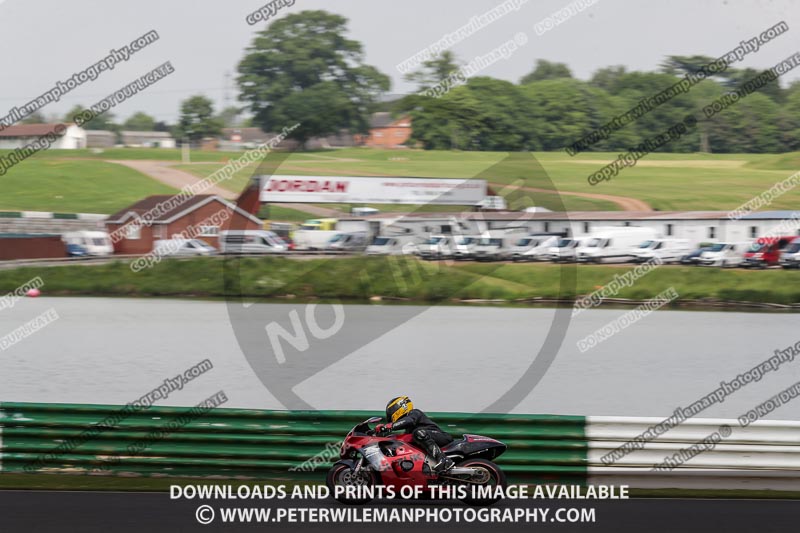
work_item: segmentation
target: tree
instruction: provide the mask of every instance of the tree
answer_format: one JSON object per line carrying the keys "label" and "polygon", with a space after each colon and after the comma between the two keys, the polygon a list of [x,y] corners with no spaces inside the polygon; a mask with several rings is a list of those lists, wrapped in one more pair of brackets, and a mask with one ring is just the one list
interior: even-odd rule
{"label": "tree", "polygon": [[233,106],[229,106],[225,108],[217,115],[217,119],[222,123],[224,127],[229,128],[236,127],[240,125],[239,117],[241,113],[241,109],[237,107]]}
{"label": "tree", "polygon": [[432,58],[423,62],[418,70],[409,73],[405,75],[405,80],[417,83],[419,91],[421,91],[445,80],[460,68],[457,59],[451,50],[446,50]]}
{"label": "tree", "polygon": [[590,81],[591,85],[610,92],[618,92],[620,82],[627,74],[625,66],[618,65],[616,66],[601,68],[594,73]]}
{"label": "tree", "polygon": [[345,128],[354,133],[367,133],[369,126],[369,106],[390,87],[390,79],[374,67],[364,64],[362,44],[345,37],[347,20],[341,16],[322,11],[302,11],[277,20],[258,33],[238,67],[239,75],[237,79],[241,94],[240,99],[253,114],[253,122],[266,131],[276,131],[299,124],[289,135],[304,145],[312,137],[334,134]]}
{"label": "tree", "polygon": [[23,124],[37,124],[46,123],[47,121],[44,115],[41,111],[35,111],[21,120],[20,123]]}
{"label": "tree", "polygon": [[123,124],[123,129],[133,131],[154,131],[156,122],[154,118],[142,112],[137,112],[128,118]]}
{"label": "tree", "polygon": [[538,59],[534,70],[522,78],[520,82],[522,85],[537,81],[562,78],[572,78],[572,73],[566,64],[547,61],[548,60]]}
{"label": "tree", "polygon": [[216,135],[220,133],[222,128],[222,124],[214,115],[213,104],[210,99],[202,95],[195,95],[183,101],[181,105],[181,113],[178,123],[175,127],[175,135],[180,139],[188,138],[191,141],[197,141],[207,137]]}
{"label": "tree", "polygon": [[[110,131],[118,133],[120,129],[120,126],[114,122],[115,115],[112,113],[107,111],[99,114],[92,119],[82,124],[82,128],[86,130],[95,130]],[[73,122],[74,118],[87,109],[83,106],[79,104],[74,106],[64,115],[63,120],[65,122]]]}

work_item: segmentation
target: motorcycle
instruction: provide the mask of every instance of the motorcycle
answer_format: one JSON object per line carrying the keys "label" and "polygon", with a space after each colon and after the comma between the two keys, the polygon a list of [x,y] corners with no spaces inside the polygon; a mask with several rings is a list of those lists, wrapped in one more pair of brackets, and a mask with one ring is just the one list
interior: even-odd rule
{"label": "motorcycle", "polygon": [[[506,444],[494,439],[478,435],[466,434],[441,448],[443,453],[453,461],[455,466],[438,474],[433,471],[434,462],[423,449],[414,444],[412,434],[393,435],[386,437],[379,436],[369,425],[381,421],[381,417],[371,417],[352,428],[341,445],[340,458],[329,471],[326,478],[326,484],[331,493],[339,501],[346,504],[363,504],[372,500],[374,491],[366,490],[379,485],[388,486],[399,493],[404,486],[421,487],[422,494],[430,494],[432,485],[471,485],[490,486],[488,490],[478,496],[471,490],[461,489],[461,501],[471,505],[489,505],[501,499],[492,487],[502,487],[500,491],[505,491],[507,484],[506,476],[492,460],[502,454],[507,448]],[[354,487],[348,495],[342,488],[337,495],[336,486]]]}

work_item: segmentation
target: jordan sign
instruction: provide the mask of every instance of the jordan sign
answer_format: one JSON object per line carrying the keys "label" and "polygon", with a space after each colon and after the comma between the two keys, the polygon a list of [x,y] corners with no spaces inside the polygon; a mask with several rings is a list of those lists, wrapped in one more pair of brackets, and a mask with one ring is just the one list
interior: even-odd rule
{"label": "jordan sign", "polygon": [[262,176],[260,202],[331,203],[416,204],[475,205],[482,201],[487,193],[487,184],[485,180],[473,179],[446,179],[391,177],[347,177],[325,176]]}

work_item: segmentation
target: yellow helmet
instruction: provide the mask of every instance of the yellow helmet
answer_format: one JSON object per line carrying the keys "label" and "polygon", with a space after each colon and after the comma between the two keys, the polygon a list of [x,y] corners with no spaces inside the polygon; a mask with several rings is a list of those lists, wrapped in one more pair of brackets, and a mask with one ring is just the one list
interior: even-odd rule
{"label": "yellow helmet", "polygon": [[386,417],[389,422],[393,423],[395,422],[410,412],[414,408],[412,402],[408,396],[401,396],[393,399],[386,405]]}

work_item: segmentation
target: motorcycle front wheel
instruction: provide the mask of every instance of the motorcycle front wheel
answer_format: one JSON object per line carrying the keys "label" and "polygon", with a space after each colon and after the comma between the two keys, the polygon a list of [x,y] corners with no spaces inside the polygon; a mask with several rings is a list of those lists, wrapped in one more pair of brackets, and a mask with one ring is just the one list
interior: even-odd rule
{"label": "motorcycle front wheel", "polygon": [[[326,484],[332,495],[335,499],[341,503],[353,505],[361,505],[370,502],[373,498],[363,493],[359,494],[358,491],[366,491],[375,485],[375,480],[373,472],[368,469],[362,469],[356,474],[348,465],[342,464],[336,464],[329,471],[326,477]],[[348,493],[339,489],[340,493],[337,495],[336,486],[343,487],[353,487],[354,493]],[[359,495],[364,496],[359,499]]]}

